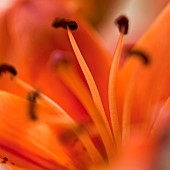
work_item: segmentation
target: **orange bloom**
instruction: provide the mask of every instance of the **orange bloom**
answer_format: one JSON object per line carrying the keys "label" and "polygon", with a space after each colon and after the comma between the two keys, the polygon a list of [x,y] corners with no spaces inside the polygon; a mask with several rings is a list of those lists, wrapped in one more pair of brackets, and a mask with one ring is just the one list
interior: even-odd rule
{"label": "orange bloom", "polygon": [[[100,169],[105,170],[144,169],[149,170],[166,164],[166,152],[163,151],[168,148],[169,116],[170,107],[169,88],[170,65],[168,61],[170,55],[168,49],[170,31],[168,19],[170,14],[170,2],[149,30],[143,37],[129,52],[130,58],[125,60],[123,64],[119,66],[124,37],[128,30],[128,19],[123,16],[116,20],[120,33],[113,61],[111,61],[111,57],[103,48],[95,32],[81,19],[71,13],[60,1],[52,0],[37,1],[25,0],[16,0],[1,17],[0,29],[3,40],[0,51],[1,59],[0,70],[1,80],[0,102],[0,168],[17,170],[28,169],[41,170],[45,169],[84,170],[93,170]],[[51,26],[52,22],[57,29]],[[72,30],[77,28],[76,21],[78,25],[78,30]],[[165,159],[161,160],[160,156]]]}

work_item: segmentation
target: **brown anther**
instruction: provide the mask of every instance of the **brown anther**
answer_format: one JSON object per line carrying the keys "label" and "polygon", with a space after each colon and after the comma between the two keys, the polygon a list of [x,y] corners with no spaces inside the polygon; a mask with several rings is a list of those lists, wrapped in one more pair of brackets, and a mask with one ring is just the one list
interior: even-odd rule
{"label": "brown anther", "polygon": [[11,65],[4,63],[2,64],[0,64],[0,75],[1,75],[6,72],[8,72],[12,74],[14,76],[18,75],[17,74],[17,72],[15,68]]}
{"label": "brown anther", "polygon": [[5,161],[8,161],[8,158],[6,157],[1,158]]}
{"label": "brown anther", "polygon": [[123,27],[125,30],[124,29],[124,34],[127,34],[128,33],[129,21],[127,17],[123,15],[120,16],[115,20],[115,24],[118,25],[119,31],[122,32]]}
{"label": "brown anther", "polygon": [[133,50],[129,50],[128,53],[130,56],[136,56],[140,57],[143,61],[144,65],[146,65],[150,64],[150,60],[147,54],[144,52],[140,50],[132,49]]}
{"label": "brown anther", "polygon": [[76,30],[78,27],[77,23],[74,21],[69,19],[61,18],[55,18],[55,19],[52,24],[52,25],[54,28],[58,28],[63,27],[61,28],[67,29],[67,27],[71,30]]}
{"label": "brown anther", "polygon": [[29,93],[27,97],[27,101],[28,99],[30,101],[29,108],[29,115],[32,120],[37,120],[37,115],[35,111],[36,110],[35,108],[36,104],[35,106],[36,103],[36,100],[40,95],[38,91],[34,91],[34,92]]}

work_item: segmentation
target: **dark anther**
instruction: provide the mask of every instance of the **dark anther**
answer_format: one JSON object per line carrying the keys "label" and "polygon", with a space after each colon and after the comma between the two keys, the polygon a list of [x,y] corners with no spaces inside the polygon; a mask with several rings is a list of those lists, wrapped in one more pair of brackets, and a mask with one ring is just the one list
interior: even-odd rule
{"label": "dark anther", "polygon": [[1,74],[5,72],[9,72],[14,76],[18,75],[17,74],[17,72],[15,68],[11,65],[3,63],[4,64],[0,64],[0,75],[3,75]]}
{"label": "dark anther", "polygon": [[147,65],[150,63],[149,57],[148,56],[145,52],[138,50],[134,50],[136,49],[132,50],[129,50],[128,53],[130,56],[138,56],[142,59],[144,64]]}
{"label": "dark anther", "polygon": [[1,163],[5,163],[4,164],[8,161],[8,158],[7,157],[3,157],[1,161]]}
{"label": "dark anther", "polygon": [[5,161],[8,161],[8,158],[6,157],[1,158]]}
{"label": "dark anther", "polygon": [[40,96],[39,92],[35,91],[30,93],[29,93],[27,97],[27,100],[30,101],[29,108],[29,115],[32,120],[37,120],[37,115],[35,111],[36,110],[35,105],[36,107],[36,99]]}
{"label": "dark anther", "polygon": [[128,33],[129,21],[127,17],[123,15],[121,16],[119,16],[115,21],[115,22],[118,26],[120,32],[121,32],[123,27],[125,28],[125,30],[124,34],[127,34]]}
{"label": "dark anther", "polygon": [[55,18],[55,19],[52,24],[52,25],[54,28],[58,28],[63,27],[61,28],[67,29],[68,26],[70,30],[76,30],[78,27],[77,23],[74,21],[69,19],[61,18]]}

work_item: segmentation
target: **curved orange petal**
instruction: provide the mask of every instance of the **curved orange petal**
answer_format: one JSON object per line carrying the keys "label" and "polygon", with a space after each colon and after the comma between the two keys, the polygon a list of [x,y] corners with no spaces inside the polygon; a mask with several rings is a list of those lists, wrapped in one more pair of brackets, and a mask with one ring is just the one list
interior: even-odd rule
{"label": "curved orange petal", "polygon": [[[170,2],[148,31],[135,46],[134,49],[138,50],[143,51],[149,56],[150,63],[147,67],[143,66],[141,70],[140,76],[138,76],[138,79],[133,100],[133,118],[137,120],[141,120],[145,114],[149,114],[147,112],[154,108],[154,105],[164,101],[170,94],[169,90],[170,70],[169,58],[170,56],[169,47],[170,41],[170,26],[169,22],[170,12]],[[123,104],[123,99],[126,92],[131,73],[134,71],[134,65],[136,61],[133,57],[125,63],[125,65],[119,74],[118,87],[117,95],[119,99],[119,108],[121,113],[121,107]]]}
{"label": "curved orange petal", "polygon": [[[60,131],[64,129],[68,130],[67,125],[70,126],[67,121],[63,126],[61,122],[57,120],[60,116],[47,107],[43,104],[36,104],[36,113],[38,118],[36,121],[32,120],[29,114],[29,103],[25,100],[5,92],[0,92],[0,129],[0,157],[7,157],[10,162],[14,162],[16,165],[33,169],[52,169],[56,168],[63,169],[71,169],[75,166],[81,167],[83,165],[89,165],[83,162],[86,161],[86,163],[89,158],[84,155],[89,155],[81,148],[83,148],[82,144],[78,142],[76,144],[81,145],[78,147],[70,144],[72,148],[67,145],[60,140]],[[77,157],[73,164],[73,160],[72,156],[76,154],[74,152],[78,154],[82,154],[83,152],[84,157]]]}

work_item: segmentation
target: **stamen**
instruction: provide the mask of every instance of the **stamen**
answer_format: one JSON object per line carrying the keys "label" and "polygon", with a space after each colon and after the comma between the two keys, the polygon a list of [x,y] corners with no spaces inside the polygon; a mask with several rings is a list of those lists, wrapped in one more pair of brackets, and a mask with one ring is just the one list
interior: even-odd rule
{"label": "stamen", "polygon": [[101,155],[94,145],[90,138],[90,137],[86,131],[85,130],[83,134],[79,134],[81,133],[77,132],[77,128],[74,128],[78,126],[76,122],[61,108],[58,104],[53,101],[48,97],[44,94],[39,92],[39,93],[36,92],[38,91],[31,86],[25,82],[20,79],[16,77],[12,80],[14,81],[19,85],[29,92],[32,91],[37,93],[33,98],[34,98],[33,100],[37,99],[36,98],[35,96],[39,96],[39,98],[49,106],[58,114],[56,115],[65,116],[63,117],[73,125],[71,130],[75,133],[82,143],[86,149],[88,153],[92,160],[92,161],[97,162],[101,162],[105,164],[105,162],[102,157]]}
{"label": "stamen", "polygon": [[118,24],[120,32],[119,40],[118,41],[117,46],[113,59],[110,72],[109,81],[109,89],[108,87],[109,101],[110,113],[112,128],[114,136],[116,143],[117,147],[118,145],[118,148],[121,143],[121,136],[120,125],[119,123],[117,109],[116,96],[115,91],[116,93],[116,79],[119,65],[122,48],[123,42],[124,34],[126,34],[128,30],[128,21],[126,17],[122,16],[116,20],[117,25]]}
{"label": "stamen", "polygon": [[127,17],[123,15],[121,16],[120,16],[115,20],[115,24],[117,24],[120,32],[124,32],[124,34],[127,34],[128,32],[129,22]]}
{"label": "stamen", "polygon": [[[99,116],[98,110],[97,110],[89,92],[87,88],[77,73],[75,69],[72,64],[68,66],[66,63],[66,66],[59,66],[57,62],[57,69],[56,67],[57,73],[61,79],[67,86],[75,95],[79,100],[85,108],[91,117],[98,130],[105,136],[105,139],[107,139],[107,131],[103,121]],[[65,54],[62,55],[64,55],[63,58],[65,61]],[[60,63],[65,64],[59,60]],[[61,53],[60,54],[61,56]]]}
{"label": "stamen", "polygon": [[6,157],[1,158],[5,161],[8,161],[8,158]]}
{"label": "stamen", "polygon": [[17,73],[16,69],[12,66],[8,64],[4,63],[5,64],[0,64],[0,75],[1,77],[2,73],[8,72],[12,74],[14,76],[18,75],[17,74]]}
{"label": "stamen", "polygon": [[69,38],[73,49],[78,61],[81,68],[83,72],[89,87],[90,91],[92,95],[93,100],[100,114],[99,113],[98,117],[101,116],[100,120],[101,119],[102,119],[105,127],[106,131],[108,134],[109,135],[104,135],[102,131],[104,131],[103,130],[99,132],[103,141],[108,157],[109,161],[110,162],[113,157],[113,151],[112,149],[114,145],[112,136],[106,116],[101,99],[96,85],[91,73],[80,51],[72,34],[69,28],[67,28]]}
{"label": "stamen", "polygon": [[146,65],[150,64],[150,60],[147,54],[144,52],[140,50],[132,49],[133,50],[129,50],[128,53],[130,56],[134,56],[139,57],[143,60],[144,65]]}
{"label": "stamen", "polygon": [[39,93],[36,91],[29,93],[27,97],[27,98],[30,102],[29,111],[29,115],[32,120],[37,120],[37,118],[38,118],[35,110],[35,106],[37,98],[38,96],[39,98]]}
{"label": "stamen", "polygon": [[[39,96],[41,99],[43,101],[49,105],[54,111],[60,115],[66,116],[65,117],[65,118],[71,121],[71,117],[69,117],[67,113],[57,104],[44,94],[39,92]],[[13,79],[15,80],[15,82],[29,92],[32,91],[38,91],[35,89],[31,86],[25,82],[18,78]]]}
{"label": "stamen", "polygon": [[[0,158],[0,163],[5,164],[8,160],[8,158],[6,157],[2,157],[4,158]],[[2,160],[1,161],[1,159],[2,159]]]}
{"label": "stamen", "polygon": [[57,18],[53,21],[52,25],[54,28],[58,28],[63,27],[61,28],[67,29],[68,26],[70,30],[76,30],[78,27],[77,23],[74,21],[69,19],[61,18]]}

